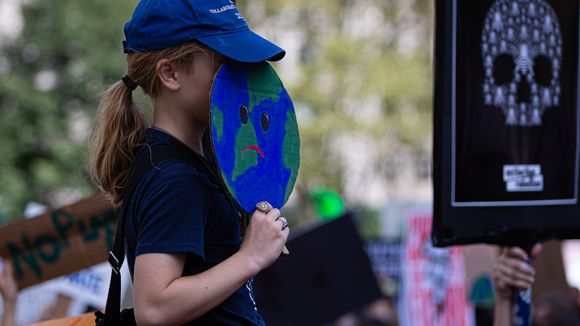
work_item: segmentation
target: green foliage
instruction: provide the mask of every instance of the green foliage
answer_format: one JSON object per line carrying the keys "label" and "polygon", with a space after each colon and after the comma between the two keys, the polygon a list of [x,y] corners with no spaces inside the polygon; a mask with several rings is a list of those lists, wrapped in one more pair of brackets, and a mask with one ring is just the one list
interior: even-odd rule
{"label": "green foliage", "polygon": [[22,8],[25,23],[20,38],[1,47],[0,58],[8,63],[8,70],[0,73],[0,171],[0,215],[19,216],[25,204],[32,200],[49,203],[64,189],[74,189],[86,195],[93,191],[87,176],[87,137],[100,95],[108,83],[119,78],[125,70],[121,44],[123,22],[129,18],[136,1],[100,1],[45,0],[30,2]]}

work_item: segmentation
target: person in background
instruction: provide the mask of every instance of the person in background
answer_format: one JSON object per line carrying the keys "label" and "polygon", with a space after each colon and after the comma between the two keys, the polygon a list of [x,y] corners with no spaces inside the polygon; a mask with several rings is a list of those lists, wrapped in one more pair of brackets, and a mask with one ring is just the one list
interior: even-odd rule
{"label": "person in background", "polygon": [[16,281],[14,277],[14,273],[12,265],[8,262],[4,262],[0,267],[0,294],[3,300],[3,313],[1,322],[0,326],[16,326],[16,306],[18,294],[18,287]]}
{"label": "person in background", "polygon": [[[494,321],[495,326],[509,326],[513,325],[513,301],[516,290],[525,290],[529,288],[533,285],[535,278],[535,272],[532,266],[527,263],[529,257],[522,248],[512,247],[503,249],[493,269],[493,273],[496,292],[495,316]],[[532,325],[539,326],[573,326],[580,325],[580,307],[578,303],[578,290],[571,288],[569,292],[556,291],[540,297],[534,305],[532,311]],[[531,254],[532,259],[535,259],[541,250],[541,245],[537,244],[533,247]]]}
{"label": "person in background", "polygon": [[[493,276],[496,295],[496,299],[494,315],[494,326],[509,326],[513,325],[513,308],[515,291],[520,290],[525,290],[531,288],[535,280],[535,269],[528,263],[529,259],[528,255],[523,249],[516,247],[511,247],[503,249],[493,269]],[[542,248],[540,244],[536,244],[531,251],[531,258],[535,259],[540,252]]]}

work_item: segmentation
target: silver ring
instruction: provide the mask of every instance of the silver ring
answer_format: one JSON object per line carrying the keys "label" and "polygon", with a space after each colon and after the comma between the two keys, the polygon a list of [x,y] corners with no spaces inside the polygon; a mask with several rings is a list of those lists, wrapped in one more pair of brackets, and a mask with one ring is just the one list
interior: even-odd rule
{"label": "silver ring", "polygon": [[286,229],[288,226],[289,225],[286,219],[287,218],[281,217],[277,218],[282,221],[283,225],[282,226],[282,231]]}

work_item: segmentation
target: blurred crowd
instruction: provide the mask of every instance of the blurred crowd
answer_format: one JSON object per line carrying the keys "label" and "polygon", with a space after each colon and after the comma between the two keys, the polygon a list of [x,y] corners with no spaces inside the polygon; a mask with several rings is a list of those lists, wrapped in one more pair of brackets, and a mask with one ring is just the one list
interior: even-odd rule
{"label": "blurred crowd", "polygon": [[[484,325],[505,326],[514,325],[513,315],[515,291],[524,291],[533,287],[536,277],[536,270],[529,264],[530,258],[522,248],[513,247],[503,249],[493,265],[493,281],[495,296],[495,305],[490,309],[476,307],[474,317],[475,325]],[[532,310],[532,325],[541,326],[571,326],[580,325],[580,290],[570,287],[568,291],[556,291],[543,295],[534,302]],[[390,326],[399,325],[396,300],[388,296],[383,296],[377,300],[357,310],[345,314],[333,322],[325,325],[346,326],[366,326],[377,325]],[[3,304],[2,317],[0,326],[17,326],[16,309],[18,298],[18,288],[12,264],[4,261],[0,266],[0,292]],[[65,317],[66,311],[58,311],[56,304],[44,311],[39,321]],[[532,260],[540,254],[542,245],[536,245],[532,250],[530,255]]]}

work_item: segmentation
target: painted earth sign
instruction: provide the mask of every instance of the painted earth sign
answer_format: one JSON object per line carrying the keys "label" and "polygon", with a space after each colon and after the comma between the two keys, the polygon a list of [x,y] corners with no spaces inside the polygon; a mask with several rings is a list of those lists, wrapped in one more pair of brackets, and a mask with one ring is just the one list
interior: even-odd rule
{"label": "painted earth sign", "polygon": [[295,112],[291,99],[275,71],[269,63],[245,64],[230,61],[222,65],[215,76],[211,93],[211,143],[214,156],[222,181],[231,195],[243,209],[249,213],[254,212],[256,203],[265,200],[269,202],[275,207],[280,208],[286,203],[294,187],[300,164],[300,140]]}

